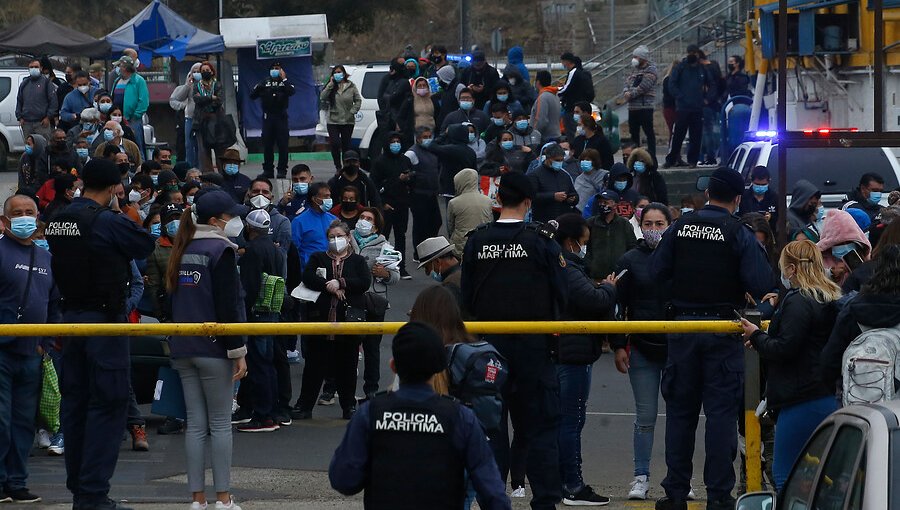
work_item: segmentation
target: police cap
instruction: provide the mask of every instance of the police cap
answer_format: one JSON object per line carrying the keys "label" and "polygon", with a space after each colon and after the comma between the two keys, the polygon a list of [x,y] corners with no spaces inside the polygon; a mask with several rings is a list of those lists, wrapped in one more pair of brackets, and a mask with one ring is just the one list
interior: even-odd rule
{"label": "police cap", "polygon": [[528,199],[534,199],[535,193],[534,188],[529,178],[520,173],[507,173],[501,177],[499,185],[500,188],[507,188]]}
{"label": "police cap", "polygon": [[715,181],[721,184],[731,192],[737,195],[741,195],[744,191],[744,182],[741,176],[738,172],[726,167],[718,167],[710,177],[710,181]]}
{"label": "police cap", "polygon": [[437,332],[430,326],[421,322],[409,322],[400,328],[392,343],[392,354],[394,362],[394,367],[401,381],[407,383],[418,383],[427,381],[430,377],[447,368],[446,356],[442,340]]}
{"label": "police cap", "polygon": [[82,171],[82,177],[84,185],[87,189],[101,190],[107,187],[121,183],[121,175],[118,168],[115,163],[108,159],[95,158],[87,162]]}

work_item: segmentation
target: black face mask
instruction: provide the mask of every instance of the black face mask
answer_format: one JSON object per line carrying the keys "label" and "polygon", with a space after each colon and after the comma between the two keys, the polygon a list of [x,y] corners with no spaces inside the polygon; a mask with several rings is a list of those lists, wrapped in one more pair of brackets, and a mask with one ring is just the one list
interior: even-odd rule
{"label": "black face mask", "polygon": [[358,167],[357,167],[353,165],[348,165],[348,166],[344,168],[344,173],[348,176],[356,176],[358,173]]}
{"label": "black face mask", "polygon": [[355,211],[357,208],[357,201],[344,201],[341,203],[341,207],[342,211],[347,213]]}
{"label": "black face mask", "polygon": [[205,72],[201,72],[202,79],[205,80],[209,80],[212,78],[213,74],[212,72],[207,71]]}
{"label": "black face mask", "polygon": [[604,215],[604,216],[609,214],[613,211],[612,207],[606,204],[602,204],[598,205],[597,210],[600,215]]}
{"label": "black face mask", "polygon": [[737,67],[733,64],[728,64],[728,68],[729,72],[734,72],[736,68]]}
{"label": "black face mask", "polygon": [[686,59],[687,63],[692,64],[693,64],[697,63],[699,58],[697,55],[693,54],[689,54]]}
{"label": "black face mask", "polygon": [[125,174],[129,172],[131,167],[128,163],[121,163],[117,165],[117,166],[121,174]]}

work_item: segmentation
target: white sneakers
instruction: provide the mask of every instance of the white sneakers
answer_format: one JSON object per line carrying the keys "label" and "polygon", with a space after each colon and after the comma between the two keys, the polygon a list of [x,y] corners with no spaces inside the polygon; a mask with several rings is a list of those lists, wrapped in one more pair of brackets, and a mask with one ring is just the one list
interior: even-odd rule
{"label": "white sneakers", "polygon": [[191,507],[190,505],[190,510],[205,510],[208,508],[208,504],[205,502],[201,504],[202,503],[196,502],[192,502]]}
{"label": "white sneakers", "polygon": [[241,507],[236,504],[232,498],[227,504],[217,501],[215,507],[216,510],[242,510]]}
{"label": "white sneakers", "polygon": [[519,486],[514,490],[512,491],[511,496],[513,498],[525,498],[526,496],[525,488],[523,486]]}
{"label": "white sneakers", "polygon": [[38,447],[42,449],[46,449],[50,446],[51,442],[51,437],[48,431],[44,429],[39,429],[37,435],[37,439]]}
{"label": "white sneakers", "polygon": [[628,495],[628,500],[647,500],[650,487],[649,476],[641,475],[635,477],[631,484],[631,489]]}

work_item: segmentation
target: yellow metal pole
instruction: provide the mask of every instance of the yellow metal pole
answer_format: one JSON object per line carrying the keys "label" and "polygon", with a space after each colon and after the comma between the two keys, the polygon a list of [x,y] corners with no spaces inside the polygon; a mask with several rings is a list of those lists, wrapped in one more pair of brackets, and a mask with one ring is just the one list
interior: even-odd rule
{"label": "yellow metal pole", "polygon": [[[163,336],[168,335],[189,336],[266,335],[350,335],[395,334],[406,322],[341,322],[337,323],[170,323],[58,324],[10,324],[0,326],[0,335],[16,337],[44,336],[48,337],[85,336]],[[708,321],[631,321],[529,322],[525,321],[509,322],[466,322],[467,331],[474,334],[511,334],[634,333],[741,333],[738,322],[725,320]]]}
{"label": "yellow metal pole", "polygon": [[[760,401],[760,366],[758,353],[754,350],[745,349],[745,391],[744,395],[745,431],[745,446],[746,486],[748,492],[762,491],[761,438],[761,432],[759,420],[755,413]],[[747,310],[744,314],[749,321],[759,326],[761,325],[759,312],[754,310]]]}

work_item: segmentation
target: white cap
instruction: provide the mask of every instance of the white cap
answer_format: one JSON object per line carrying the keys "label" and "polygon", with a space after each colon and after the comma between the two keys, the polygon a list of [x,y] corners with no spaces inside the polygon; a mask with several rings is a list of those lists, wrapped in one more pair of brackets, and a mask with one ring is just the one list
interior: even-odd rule
{"label": "white cap", "polygon": [[270,226],[271,221],[269,213],[262,209],[256,209],[249,213],[246,218],[247,224],[252,228],[262,229]]}

